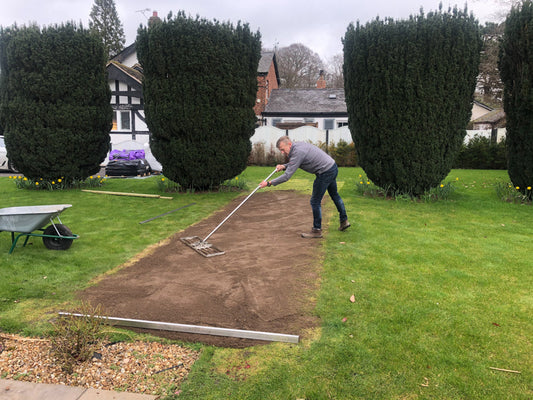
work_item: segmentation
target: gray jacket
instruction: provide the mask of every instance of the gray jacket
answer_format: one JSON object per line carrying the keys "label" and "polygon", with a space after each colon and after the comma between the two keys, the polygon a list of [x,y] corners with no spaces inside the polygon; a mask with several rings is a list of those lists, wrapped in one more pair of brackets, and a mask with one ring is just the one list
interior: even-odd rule
{"label": "gray jacket", "polygon": [[313,174],[320,174],[325,172],[332,168],[335,163],[333,158],[316,146],[306,142],[293,142],[289,154],[289,162],[285,166],[285,170],[284,174],[271,181],[272,185],[275,186],[289,180],[298,168]]}

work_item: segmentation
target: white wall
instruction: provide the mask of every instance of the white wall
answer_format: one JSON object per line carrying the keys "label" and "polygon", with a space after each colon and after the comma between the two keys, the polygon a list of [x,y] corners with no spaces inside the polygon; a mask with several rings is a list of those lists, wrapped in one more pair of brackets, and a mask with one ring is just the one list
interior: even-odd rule
{"label": "white wall", "polygon": [[256,129],[254,134],[251,138],[252,145],[259,143],[263,143],[267,149],[275,145],[278,138],[287,134],[293,141],[308,141],[314,143],[322,142],[330,145],[343,140],[348,143],[352,143],[353,141],[349,130],[347,126],[327,131],[313,127],[307,126],[303,126],[299,128],[286,131],[270,126],[263,126]]}
{"label": "white wall", "polygon": [[[477,135],[483,137],[485,137],[490,139],[492,134],[492,130],[491,129],[487,129],[485,130],[468,130],[466,131],[467,133],[465,137],[464,142],[467,143],[473,138]],[[497,131],[497,142],[499,142],[506,137],[506,128],[498,128]]]}

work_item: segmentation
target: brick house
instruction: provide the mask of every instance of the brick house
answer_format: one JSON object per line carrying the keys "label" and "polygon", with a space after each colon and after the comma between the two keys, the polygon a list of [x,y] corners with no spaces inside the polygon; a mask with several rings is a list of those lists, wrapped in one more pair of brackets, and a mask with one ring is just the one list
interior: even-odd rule
{"label": "brick house", "polygon": [[254,109],[256,116],[260,118],[270,98],[271,92],[279,87],[280,81],[275,52],[262,52],[260,61],[258,67],[258,73],[257,78],[258,88],[256,102]]}

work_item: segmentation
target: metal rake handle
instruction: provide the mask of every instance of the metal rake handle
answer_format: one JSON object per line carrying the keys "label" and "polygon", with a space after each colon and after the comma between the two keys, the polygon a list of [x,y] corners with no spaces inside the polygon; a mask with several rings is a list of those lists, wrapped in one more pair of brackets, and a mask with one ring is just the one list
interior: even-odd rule
{"label": "metal rake handle", "polygon": [[[260,188],[260,184],[234,209],[234,210],[210,233],[202,240],[202,242],[206,242],[208,238],[218,230],[238,209]],[[269,179],[275,172],[277,172],[275,168],[274,171],[268,175],[268,177],[264,179],[265,181]]]}

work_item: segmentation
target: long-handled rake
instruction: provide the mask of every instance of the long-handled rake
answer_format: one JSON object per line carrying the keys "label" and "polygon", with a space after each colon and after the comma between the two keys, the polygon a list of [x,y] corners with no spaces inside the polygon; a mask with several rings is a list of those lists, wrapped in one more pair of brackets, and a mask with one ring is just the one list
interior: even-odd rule
{"label": "long-handled rake", "polygon": [[[225,254],[225,252],[219,249],[206,241],[241,207],[260,187],[260,184],[226,217],[215,229],[213,229],[203,240],[197,236],[193,236],[180,238],[181,241],[205,257],[211,257]],[[276,171],[275,169],[265,180],[268,180]]]}

